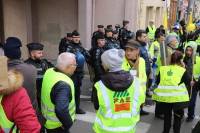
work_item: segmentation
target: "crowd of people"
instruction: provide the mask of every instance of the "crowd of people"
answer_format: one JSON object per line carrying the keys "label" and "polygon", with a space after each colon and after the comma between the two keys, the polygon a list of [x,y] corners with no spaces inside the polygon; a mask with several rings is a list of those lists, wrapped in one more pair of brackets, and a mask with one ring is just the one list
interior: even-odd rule
{"label": "crowd of people", "polygon": [[85,114],[86,112],[80,108],[80,98],[82,82],[84,76],[85,64],[88,64],[93,86],[91,98],[96,111],[96,117],[93,128],[94,132],[99,133],[135,133],[136,125],[139,121],[141,115],[149,115],[148,110],[143,109],[144,105],[148,104],[147,99],[151,99],[156,102],[155,117],[164,120],[163,133],[170,133],[172,117],[174,119],[173,124],[174,133],[180,133],[181,126],[181,122],[184,116],[184,109],[188,107],[188,115],[186,121],[191,122],[195,117],[195,105],[198,92],[200,88],[200,21],[196,22],[193,27],[188,28],[184,21],[177,22],[168,32],[162,25],[156,29],[153,21],[149,21],[149,25],[146,30],[138,29],[136,33],[129,31],[129,21],[125,20],[122,23],[122,27],[117,23],[113,29],[112,25],[107,25],[105,29],[103,25],[97,25],[98,29],[92,34],[91,41],[91,48],[88,52],[81,43],[79,32],[75,30],[71,33],[67,33],[65,37],[61,39],[58,49],[59,54],[55,65],[43,58],[43,44],[34,42],[27,44],[29,58],[26,60],[21,60],[21,49],[22,43],[20,39],[16,37],[8,37],[4,43],[0,45],[0,56],[5,55],[8,59],[8,75],[9,87],[5,89],[0,88],[0,113],[2,117],[0,119],[0,132],[26,132],[37,133],[41,132],[54,133],[68,133],[76,118],[76,114]]}

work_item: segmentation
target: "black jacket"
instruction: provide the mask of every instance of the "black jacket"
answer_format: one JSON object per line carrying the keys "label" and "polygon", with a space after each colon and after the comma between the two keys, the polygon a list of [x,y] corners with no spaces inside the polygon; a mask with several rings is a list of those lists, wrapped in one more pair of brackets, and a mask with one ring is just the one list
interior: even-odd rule
{"label": "black jacket", "polygon": [[107,50],[115,48],[116,49],[120,49],[120,44],[115,40],[111,37],[106,37],[106,42],[105,49]]}
{"label": "black jacket", "polygon": [[97,37],[100,33],[101,34],[103,33],[99,31],[95,31],[92,36],[92,38],[91,42],[92,40],[91,44],[91,48],[96,48],[97,46]]}
{"label": "black jacket", "polygon": [[53,66],[53,65],[45,59],[39,60],[33,60],[32,58],[28,58],[25,62],[25,63],[33,65],[36,69],[37,71],[36,83],[37,95],[39,106],[38,104],[39,108],[41,108],[40,105],[41,107],[40,103],[41,97],[40,99],[41,95],[41,92],[42,82],[44,74],[48,68],[54,67]]}
{"label": "black jacket", "polygon": [[[115,91],[124,91],[129,88],[133,81],[133,79],[132,75],[128,72],[123,71],[119,71],[117,72],[109,72],[102,76],[101,80],[105,86],[109,88],[110,90]],[[99,104],[98,100],[97,91],[95,87],[94,86],[93,95],[93,101],[95,109],[98,110],[99,108]]]}
{"label": "black jacket", "polygon": [[66,52],[66,50],[68,46],[68,45],[72,42],[66,39],[67,38],[62,38],[59,44],[59,54],[60,54],[64,52]]}
{"label": "black jacket", "polygon": [[97,81],[101,79],[101,77],[105,72],[102,65],[101,59],[101,55],[104,53],[105,49],[104,47],[100,48],[101,47],[98,47],[92,51],[92,65],[94,69],[95,77],[94,81]]}
{"label": "black jacket", "polygon": [[134,33],[130,31],[123,27],[119,30],[119,37],[120,43],[122,48],[124,48],[124,47],[128,41],[129,40],[133,38],[134,37]]}
{"label": "black jacket", "polygon": [[[73,123],[73,122],[69,113],[68,106],[69,108],[69,103],[70,103],[72,99],[72,95],[70,87],[67,83],[63,81],[60,81],[58,82],[54,85],[50,94],[51,100],[54,105],[55,105],[55,112],[57,117],[62,124],[62,126],[63,126],[65,131],[68,132]],[[60,72],[59,70],[55,68],[55,71]]]}

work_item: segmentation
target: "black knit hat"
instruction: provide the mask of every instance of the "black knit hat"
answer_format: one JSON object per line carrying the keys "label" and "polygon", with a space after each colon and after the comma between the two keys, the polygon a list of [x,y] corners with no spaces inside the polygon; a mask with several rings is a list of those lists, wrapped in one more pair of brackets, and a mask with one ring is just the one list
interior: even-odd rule
{"label": "black knit hat", "polygon": [[8,37],[6,40],[6,42],[4,46],[4,50],[5,56],[6,56],[11,59],[20,59],[21,57],[21,53],[20,48],[22,45],[21,40],[16,37]]}

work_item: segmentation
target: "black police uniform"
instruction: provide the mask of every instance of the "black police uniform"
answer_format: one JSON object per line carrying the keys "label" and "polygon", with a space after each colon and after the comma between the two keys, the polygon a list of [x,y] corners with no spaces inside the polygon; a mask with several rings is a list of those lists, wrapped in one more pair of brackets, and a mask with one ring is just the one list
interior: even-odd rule
{"label": "black police uniform", "polygon": [[107,50],[115,48],[116,49],[120,49],[120,45],[119,42],[114,39],[115,38],[110,37],[106,37],[105,41],[106,39],[106,44],[105,49]]}
{"label": "black police uniform", "polygon": [[[59,44],[59,54],[64,53],[62,52],[66,52],[67,45],[68,46],[71,42],[71,41],[64,37],[65,38],[62,38]],[[67,33],[67,37],[72,37],[72,34],[71,33]]]}
{"label": "black police uniform", "polygon": [[[91,45],[92,48],[96,48],[97,46],[97,36],[100,36],[98,35],[103,33],[99,31],[95,31],[92,36],[92,40]],[[98,28],[104,28],[104,26],[102,25],[98,25]]]}
{"label": "black police uniform", "polygon": [[[75,54],[76,56],[76,61],[78,65],[74,73],[71,78],[72,78],[73,82],[74,82],[75,90],[75,99],[76,107],[76,111],[79,115],[80,114],[86,113],[80,109],[80,99],[81,89],[80,89],[82,84],[82,80],[84,75],[84,67],[80,65],[79,64],[77,58],[78,56],[77,55],[80,54],[84,56],[85,61],[89,63],[90,59],[90,55],[88,51],[83,48],[81,42],[77,43],[71,42],[73,43],[69,44],[66,50],[68,52]],[[80,36],[78,32],[77,31],[73,31],[75,32],[72,32],[72,35],[76,36]]]}
{"label": "black police uniform", "polygon": [[134,33],[130,31],[123,27],[119,30],[119,38],[121,46],[121,48],[123,48],[124,49],[126,44],[128,41],[129,40],[133,38],[134,37]]}
{"label": "black police uniform", "polygon": [[[39,108],[41,109],[41,103],[40,101],[41,91],[43,76],[47,69],[53,67],[53,65],[45,59],[38,60],[40,59],[34,60],[30,57],[26,60],[25,59],[25,63],[31,64],[36,67],[37,71],[36,88],[37,86],[37,96]],[[30,53],[33,50],[43,50],[43,45],[38,43],[31,43],[27,45],[27,47]]]}

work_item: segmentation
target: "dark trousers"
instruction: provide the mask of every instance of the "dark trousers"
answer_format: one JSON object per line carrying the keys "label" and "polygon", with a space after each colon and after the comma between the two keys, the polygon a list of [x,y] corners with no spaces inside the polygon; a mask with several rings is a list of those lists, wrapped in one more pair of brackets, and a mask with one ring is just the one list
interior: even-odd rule
{"label": "dark trousers", "polygon": [[161,105],[161,103],[157,102],[156,101],[155,111],[155,115],[162,115],[163,113]]}
{"label": "dark trousers", "polygon": [[69,133],[71,132],[67,131],[60,127],[61,128],[51,129],[46,129],[46,132],[49,133]]}
{"label": "dark trousers", "polygon": [[174,110],[173,107],[173,103],[162,103],[162,107],[164,115],[164,129],[163,133],[170,133],[171,124],[172,118],[172,111],[174,115],[173,127],[174,133],[180,133],[181,123],[181,121],[183,117],[184,113],[184,109],[180,109]]}
{"label": "dark trousers", "polygon": [[195,117],[195,110],[196,102],[197,94],[198,92],[196,88],[193,88],[192,91],[192,95],[189,103],[188,110],[188,117],[193,118]]}
{"label": "dark trousers", "polygon": [[71,77],[74,83],[75,91],[75,98],[76,110],[80,108],[80,100],[81,88],[83,76],[84,75],[76,73],[71,76],[73,77]]}

